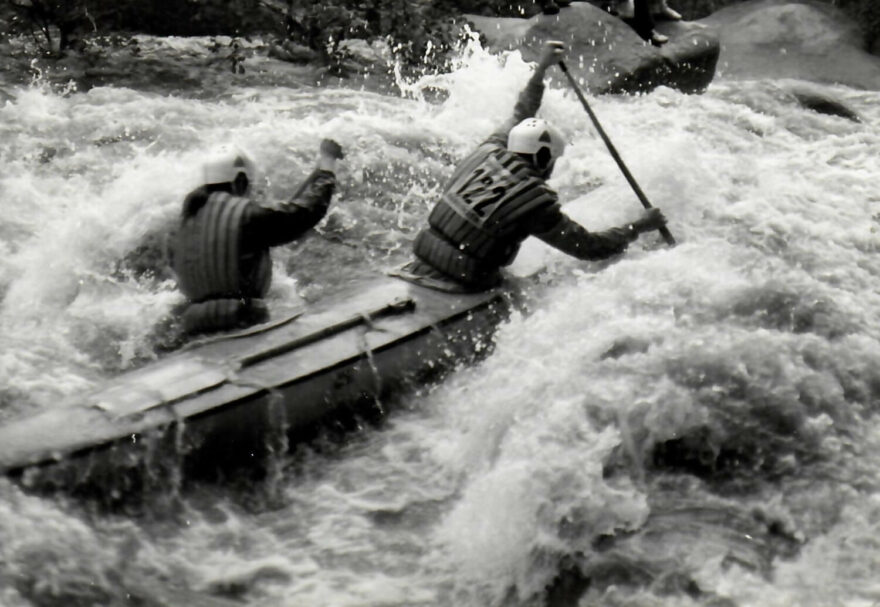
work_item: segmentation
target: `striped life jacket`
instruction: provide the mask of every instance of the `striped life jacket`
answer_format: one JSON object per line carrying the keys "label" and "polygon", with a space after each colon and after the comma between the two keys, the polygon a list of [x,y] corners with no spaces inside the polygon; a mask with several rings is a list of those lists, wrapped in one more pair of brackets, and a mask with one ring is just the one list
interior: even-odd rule
{"label": "striped life jacket", "polygon": [[248,199],[233,196],[225,192],[214,192],[194,217],[185,220],[178,233],[174,259],[174,267],[179,287],[191,302],[198,303],[216,299],[236,299],[245,300],[264,297],[271,283],[271,261],[268,249],[244,255],[240,249],[242,227],[246,216],[250,211],[250,203]]}
{"label": "striped life jacket", "polygon": [[442,197],[429,216],[429,227],[418,234],[414,244],[414,252],[417,258],[457,281],[480,288],[493,286],[501,281],[500,268],[511,263],[515,257],[523,240],[529,235],[534,218],[557,204],[557,196],[546,184],[531,164],[521,157],[496,144],[488,143],[479,147],[458,167],[450,180]]}

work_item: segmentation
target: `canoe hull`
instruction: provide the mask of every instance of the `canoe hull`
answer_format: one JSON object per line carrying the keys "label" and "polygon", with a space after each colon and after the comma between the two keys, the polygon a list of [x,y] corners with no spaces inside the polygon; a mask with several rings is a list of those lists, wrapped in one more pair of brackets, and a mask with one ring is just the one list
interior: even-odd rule
{"label": "canoe hull", "polygon": [[382,410],[383,400],[489,352],[495,327],[510,313],[511,292],[498,290],[477,294],[448,294],[408,283],[396,278],[384,277],[349,289],[290,321],[242,336],[222,337],[195,345],[145,367],[125,373],[97,391],[73,402],[15,421],[0,428],[0,471],[22,477],[27,485],[46,487],[97,484],[122,491],[155,478],[179,477],[189,473],[209,474],[243,466],[260,468],[320,421]]}

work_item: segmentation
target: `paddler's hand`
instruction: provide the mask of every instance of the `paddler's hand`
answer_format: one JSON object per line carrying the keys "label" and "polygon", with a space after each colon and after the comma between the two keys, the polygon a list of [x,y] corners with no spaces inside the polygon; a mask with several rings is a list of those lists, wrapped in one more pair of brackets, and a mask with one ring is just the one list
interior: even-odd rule
{"label": "paddler's hand", "polygon": [[655,208],[646,209],[643,213],[641,217],[632,224],[634,230],[638,233],[642,233],[659,229],[665,226],[667,221],[661,210],[655,207]]}
{"label": "paddler's hand", "polygon": [[563,59],[565,51],[565,46],[562,41],[549,40],[545,42],[536,70],[541,76],[551,66],[556,64]]}
{"label": "paddler's hand", "polygon": [[318,167],[322,170],[335,171],[336,165],[336,160],[345,158],[341,145],[332,139],[326,138],[321,141],[319,152],[319,156]]}

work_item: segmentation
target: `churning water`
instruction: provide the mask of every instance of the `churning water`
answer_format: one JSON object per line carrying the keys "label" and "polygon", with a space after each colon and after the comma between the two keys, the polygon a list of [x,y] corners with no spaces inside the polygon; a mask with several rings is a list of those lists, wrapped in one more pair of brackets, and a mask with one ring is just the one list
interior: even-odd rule
{"label": "churning water", "polygon": [[[383,425],[355,433],[342,445],[297,448],[264,502],[233,486],[208,485],[180,494],[173,515],[109,514],[62,495],[33,496],[0,479],[0,605],[210,605],[296,606],[721,605],[870,605],[880,601],[880,263],[877,230],[880,219],[880,108],[875,94],[826,85],[815,90],[845,102],[865,119],[859,123],[802,109],[781,81],[716,82],[704,95],[688,96],[663,88],[647,96],[597,98],[593,107],[650,200],[665,211],[679,246],[667,248],[654,236],[643,237],[622,258],[602,264],[579,263],[535,242],[526,246],[512,271],[534,276],[529,308],[500,327],[492,356],[399,403]],[[406,99],[347,89],[237,88],[196,99],[109,87],[64,92],[40,84],[12,90],[0,118],[0,421],[56,403],[154,355],[154,326],[180,298],[164,263],[166,237],[206,150],[231,139],[249,149],[264,167],[269,195],[283,198],[311,168],[320,137],[336,137],[348,151],[332,213],[313,235],[274,254],[273,306],[317,301],[336,284],[399,264],[452,165],[508,116],[530,69],[516,53],[499,58],[472,47],[451,73],[409,85]],[[558,72],[546,92],[542,115],[560,126],[571,142],[552,180],[574,218],[596,230],[635,218],[641,208]]]}

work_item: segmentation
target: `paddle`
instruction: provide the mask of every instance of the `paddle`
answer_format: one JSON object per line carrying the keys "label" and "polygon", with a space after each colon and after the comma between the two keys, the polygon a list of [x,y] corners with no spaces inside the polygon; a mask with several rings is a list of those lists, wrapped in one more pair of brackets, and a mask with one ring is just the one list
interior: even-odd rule
{"label": "paddle", "polygon": [[[644,208],[648,209],[652,208],[652,205],[626,166],[613,144],[610,140],[588,103],[575,80],[568,70],[564,61],[560,60],[558,64],[561,69],[567,78],[574,91],[590,118],[597,130],[597,131],[628,182],[641,202]],[[676,242],[670,231],[665,226],[658,229],[660,233],[668,245],[672,246]]]}

